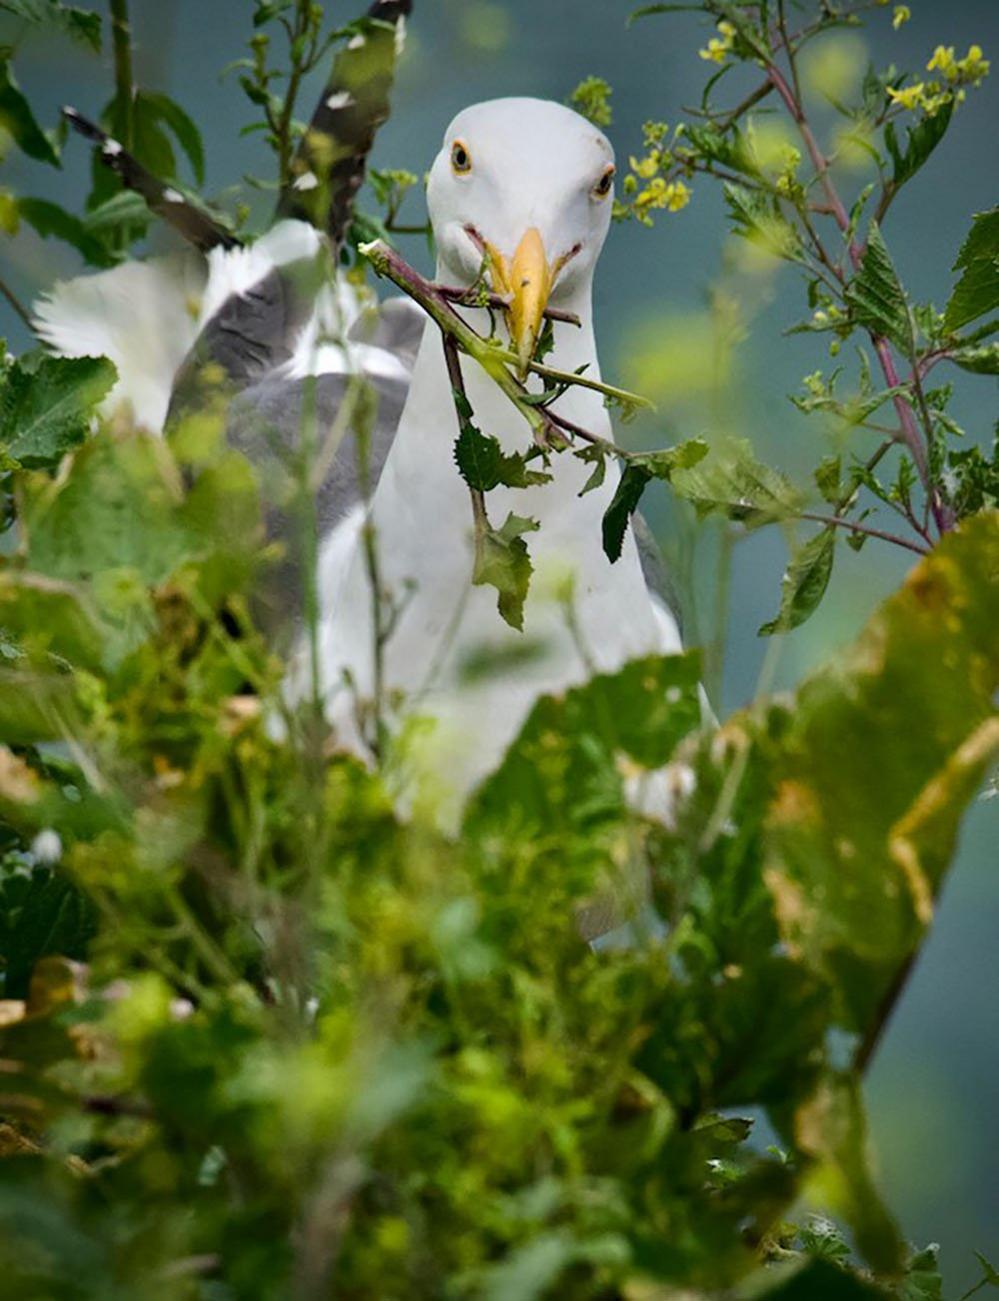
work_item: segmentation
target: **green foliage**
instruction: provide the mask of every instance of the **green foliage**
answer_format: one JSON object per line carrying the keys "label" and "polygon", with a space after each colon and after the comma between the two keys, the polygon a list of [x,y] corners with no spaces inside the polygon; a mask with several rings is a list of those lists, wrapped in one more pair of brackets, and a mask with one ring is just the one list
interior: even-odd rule
{"label": "green foliage", "polygon": [[537,531],[539,526],[532,520],[510,512],[501,528],[495,529],[484,519],[477,524],[475,536],[475,553],[472,584],[493,586],[498,592],[497,608],[506,622],[519,631],[523,629],[523,610],[533,569],[524,537],[526,533]]}
{"label": "green foliage", "polygon": [[98,13],[54,0],[0,0],[0,10],[8,12],[23,21],[47,31],[58,30],[97,53],[101,51],[101,18]]}
{"label": "green foliage", "polygon": [[822,600],[831,576],[835,552],[835,529],[827,527],[815,535],[795,552],[783,578],[780,609],[777,617],[761,626],[758,633],[763,636],[791,630],[806,621]]}
{"label": "green foliage", "polygon": [[999,208],[975,215],[971,230],[960,251],[954,269],[963,272],[947,305],[944,319],[949,330],[955,330],[999,308]]}
{"label": "green foliage", "polygon": [[612,123],[613,113],[610,101],[612,89],[604,79],[594,76],[589,76],[579,83],[570,95],[570,103],[573,108],[599,127],[607,127]]}
{"label": "green foliage", "polygon": [[[624,215],[680,210],[698,173],[723,180],[734,232],[806,272],[811,335],[862,342],[853,394],[842,373],[809,375],[799,405],[878,443],[861,456],[839,438],[813,476],[828,522],[791,559],[771,633],[802,624],[826,591],[838,527],[860,541],[873,508],[899,513],[924,556],[855,642],[793,692],[704,727],[697,654],[642,658],[536,703],[519,736],[470,801],[453,837],[397,798],[409,733],[369,767],[346,757],[310,706],[287,705],[283,664],[249,614],[277,548],[265,546],[257,471],[225,447],[209,417],[197,450],[98,424],[94,412],[116,377],[109,362],[29,356],[5,363],[0,394],[0,476],[17,543],[0,557],[0,1016],[0,1269],[12,1297],[438,1297],[831,1301],[941,1301],[936,1249],[909,1250],[868,1166],[861,1079],[897,990],[929,927],[965,809],[999,750],[999,459],[973,444],[954,446],[949,386],[927,378],[938,363],[994,374],[994,322],[960,334],[996,308],[994,213],[977,217],[956,265],[962,276],[945,313],[909,299],[880,230],[895,196],[941,143],[958,100],[953,93],[899,138],[898,75],[869,73],[859,106],[834,105],[880,157],[884,177],[844,206],[826,167],[798,176],[807,145],[768,156],[752,109],[715,110],[716,73],[704,89],[704,122],[689,130],[651,122]],[[739,440],[687,439],[662,452],[623,452],[624,471],[602,525],[605,553],[614,560],[645,486],[659,478],[698,512],[753,528],[810,515],[808,495]],[[243,83],[286,183],[301,160],[300,80],[366,23],[326,33],[320,5],[256,0]],[[520,628],[531,574],[526,517],[491,525],[485,496],[497,487],[544,487],[539,452],[507,454],[459,395],[455,461],[473,496],[476,581],[496,588],[501,617]],[[9,195],[3,218],[70,241],[97,266],[119,258],[148,225],[148,212],[101,170],[83,218]],[[777,27],[783,9],[767,4],[647,5],[633,16],[694,9],[718,24],[704,61],[781,74],[796,111],[795,45]],[[120,87],[104,118],[152,171],[174,176],[179,148],[200,185],[205,164],[195,123],[161,94]],[[567,443],[547,408],[578,376],[547,377],[544,393],[524,396],[508,384],[548,461],[566,449],[593,468],[584,492],[604,482],[609,442]],[[6,69],[0,108],[20,149],[46,164],[59,158]],[[97,39],[91,20],[54,0],[11,0],[0,7]],[[386,171],[374,183],[391,227],[411,175]],[[591,78],[576,103],[609,115],[607,84]],[[781,1146],[764,1148],[745,1113],[765,1115]],[[837,8],[820,6],[813,36],[839,24]],[[286,67],[272,62],[272,34],[288,36]],[[787,1221],[804,1195],[824,1213]],[[349,75],[377,83],[371,64],[355,60]],[[998,1284],[982,1256],[980,1289]]]}
{"label": "green foliage", "polygon": [[95,408],[110,390],[117,376],[113,364],[105,358],[56,358],[37,355],[9,361],[0,377],[0,471],[24,468],[54,469],[65,453],[78,446],[86,436]]}

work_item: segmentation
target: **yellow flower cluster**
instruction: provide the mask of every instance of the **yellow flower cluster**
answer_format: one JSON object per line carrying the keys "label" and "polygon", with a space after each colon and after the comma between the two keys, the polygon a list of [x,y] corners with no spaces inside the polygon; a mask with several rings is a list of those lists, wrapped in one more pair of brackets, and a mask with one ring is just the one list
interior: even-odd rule
{"label": "yellow flower cluster", "polygon": [[939,72],[944,80],[921,81],[900,89],[888,88],[887,93],[892,102],[907,110],[921,109],[929,115],[933,115],[944,105],[953,102],[961,103],[965,99],[967,86],[977,87],[989,73],[990,63],[984,57],[982,48],[976,44],[971,46],[963,59],[956,59],[954,47],[937,46],[927,65],[927,72]]}
{"label": "yellow flower cluster", "polygon": [[737,31],[734,25],[726,20],[717,23],[717,29],[721,36],[709,39],[708,46],[699,50],[699,55],[702,59],[715,62],[720,64],[725,62],[726,58],[733,48]]}
{"label": "yellow flower cluster", "polygon": [[686,207],[690,200],[691,192],[688,186],[681,180],[667,181],[664,177],[656,176],[636,196],[634,200],[635,213],[639,220],[648,225],[652,225],[651,211],[656,209],[677,212]]}

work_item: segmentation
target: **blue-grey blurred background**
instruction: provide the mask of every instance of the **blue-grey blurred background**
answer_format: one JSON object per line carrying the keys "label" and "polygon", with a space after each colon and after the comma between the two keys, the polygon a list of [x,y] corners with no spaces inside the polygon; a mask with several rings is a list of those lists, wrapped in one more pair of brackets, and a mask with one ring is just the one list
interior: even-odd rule
{"label": "blue-grey blurred background", "polygon": [[[928,945],[869,1076],[872,1136],[885,1189],[911,1239],[941,1241],[948,1296],[956,1296],[978,1278],[972,1249],[999,1254],[999,1095],[999,976],[995,957],[999,935],[999,803],[979,802],[966,821],[959,858]],[[746,266],[729,244],[718,186],[702,178],[684,212],[663,215],[651,232],[633,223],[613,228],[598,276],[596,320],[605,374],[653,388],[661,409],[656,421],[622,436],[653,441],[725,429],[753,439],[760,457],[801,477],[818,461],[825,430],[796,412],[786,397],[809,371],[834,367],[821,336],[781,336],[806,310],[794,270]],[[622,159],[640,151],[642,121],[652,118],[676,122],[697,98],[709,67],[696,54],[712,33],[692,14],[669,15],[626,27],[628,0],[417,0],[408,47],[394,97],[394,115],[378,139],[375,162],[423,172],[451,115],[472,101],[516,93],[564,100],[582,77],[598,73],[614,85],[612,138]],[[221,82],[218,70],[240,54],[250,31],[250,0],[133,0],[137,80],[177,98],[205,130],[211,194],[239,184],[244,173],[269,174],[269,161],[258,137],[238,134],[252,116],[232,77]],[[995,205],[999,178],[999,70],[962,106],[944,146],[905,193],[888,219],[886,236],[913,297],[945,299],[953,260],[973,213]],[[874,63],[921,71],[936,44],[955,45],[959,58],[974,41],[999,59],[999,6],[995,0],[911,0],[912,20],[893,32],[890,8],[876,10],[863,36],[847,33],[812,71],[812,78],[851,76],[862,66],[864,39]],[[789,688],[850,640],[878,601],[897,586],[913,557],[875,542],[857,555],[842,547],[828,597],[816,618],[784,641],[775,667],[775,687]],[[769,529],[734,548],[720,704],[725,713],[754,696],[767,644],[756,629],[775,613],[786,550],[780,531]],[[53,125],[64,102],[95,116],[109,96],[110,67],[55,36],[19,39],[16,70],[44,125]],[[685,580],[702,637],[712,636],[718,538],[699,535],[689,567],[690,523],[659,488],[647,508]],[[0,273],[23,299],[79,268],[71,251],[26,232],[0,246]],[[81,204],[89,186],[89,150],[71,139],[61,173],[8,156],[0,182],[13,190]],[[995,381],[979,378],[960,384],[956,412],[976,439],[988,440],[997,413]],[[731,301],[739,312],[741,343],[717,365],[716,303]],[[0,324],[14,350],[28,343],[27,334],[4,304]],[[359,0],[327,5],[334,20],[355,16]],[[654,341],[659,362],[643,361],[638,336]],[[859,188],[869,177],[861,170],[841,176],[845,188]],[[819,105],[816,120],[827,133],[834,123]],[[415,261],[427,256],[417,240],[406,248]],[[733,104],[739,85],[719,90]],[[420,218],[422,203],[417,191],[411,216]],[[309,110],[318,87],[303,96]]]}

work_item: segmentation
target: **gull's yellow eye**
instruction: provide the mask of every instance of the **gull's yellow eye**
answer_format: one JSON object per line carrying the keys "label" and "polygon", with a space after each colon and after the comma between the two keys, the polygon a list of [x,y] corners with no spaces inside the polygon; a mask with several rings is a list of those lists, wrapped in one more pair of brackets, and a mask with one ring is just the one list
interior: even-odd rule
{"label": "gull's yellow eye", "polygon": [[472,164],[471,157],[467,147],[462,140],[456,140],[451,147],[451,162],[452,170],[457,174],[466,174],[471,171]]}
{"label": "gull's yellow eye", "polygon": [[605,170],[600,178],[593,187],[592,193],[595,198],[602,199],[608,196],[612,189],[616,170],[614,166],[610,165]]}

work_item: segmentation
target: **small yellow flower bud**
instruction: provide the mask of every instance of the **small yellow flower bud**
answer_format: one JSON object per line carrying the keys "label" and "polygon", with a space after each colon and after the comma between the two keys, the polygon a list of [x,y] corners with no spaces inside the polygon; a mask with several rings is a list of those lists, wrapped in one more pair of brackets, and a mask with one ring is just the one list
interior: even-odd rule
{"label": "small yellow flower bud", "polygon": [[909,6],[905,4],[897,4],[894,10],[892,22],[893,28],[897,31],[902,25],[910,20],[911,16],[911,10]]}

